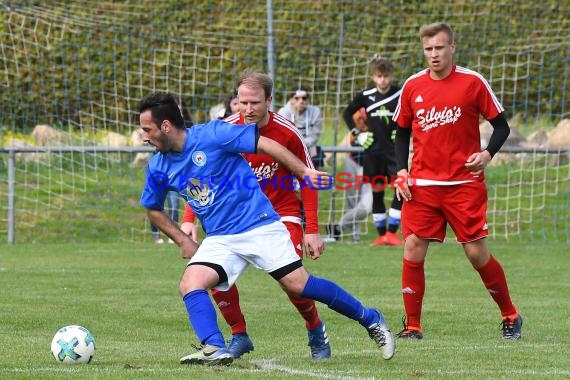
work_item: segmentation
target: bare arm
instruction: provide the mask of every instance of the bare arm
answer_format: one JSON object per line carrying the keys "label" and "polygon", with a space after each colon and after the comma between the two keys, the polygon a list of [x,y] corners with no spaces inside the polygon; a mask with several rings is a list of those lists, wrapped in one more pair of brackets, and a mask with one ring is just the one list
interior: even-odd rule
{"label": "bare arm", "polygon": [[259,152],[269,155],[286,167],[301,181],[308,180],[317,188],[323,188],[329,185],[331,181],[331,179],[328,173],[309,168],[298,158],[290,151],[280,144],[270,139],[260,135],[257,147]]}
{"label": "bare arm", "polygon": [[167,214],[160,210],[146,209],[147,215],[151,223],[153,224],[170,238],[181,248],[181,257],[187,259],[191,258],[196,252],[198,248],[198,244],[191,240],[172,220]]}

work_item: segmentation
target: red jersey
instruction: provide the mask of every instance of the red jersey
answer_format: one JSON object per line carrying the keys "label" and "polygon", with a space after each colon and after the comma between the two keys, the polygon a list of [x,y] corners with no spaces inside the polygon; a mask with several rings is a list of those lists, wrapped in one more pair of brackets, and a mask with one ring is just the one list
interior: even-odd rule
{"label": "red jersey", "polygon": [[393,119],[401,128],[412,128],[413,154],[410,174],[411,178],[446,182],[457,181],[483,181],[484,175],[474,177],[464,165],[471,154],[481,151],[479,125],[480,114],[487,120],[492,120],[505,110],[496,97],[487,81],[477,72],[459,66],[453,65],[450,75],[442,80],[434,80],[429,75],[428,68],[408,78],[404,85]]}
{"label": "red jersey", "polygon": [[[300,224],[301,220],[300,206],[296,193],[293,189],[293,183],[294,175],[286,168],[282,166],[270,156],[260,153],[242,154],[249,163],[264,193],[269,199],[277,213],[281,216],[282,221],[288,221]],[[293,122],[276,113],[270,111],[267,125],[259,129],[260,135],[271,139],[283,145],[309,167],[313,169],[312,159],[300,133]],[[305,232],[309,234],[318,233],[318,191],[304,185],[301,190],[301,197],[305,213],[306,225]],[[236,113],[223,120],[233,124],[245,124],[243,118],[240,113]],[[186,207],[183,222],[191,215],[188,211],[190,207]]]}

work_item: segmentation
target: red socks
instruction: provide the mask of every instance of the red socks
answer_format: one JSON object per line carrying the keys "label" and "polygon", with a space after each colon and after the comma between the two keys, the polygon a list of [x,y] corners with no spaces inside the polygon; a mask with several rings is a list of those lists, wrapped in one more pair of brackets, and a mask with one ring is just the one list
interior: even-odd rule
{"label": "red socks", "polygon": [[[403,258],[402,281],[402,289],[403,299],[407,320],[407,329],[411,329],[421,331],[421,318],[422,304],[425,288],[424,261],[418,262],[413,262]],[[499,262],[492,255],[490,259],[483,267],[476,268],[486,288],[499,307],[503,318],[508,317],[514,319],[518,314],[516,309],[511,300],[504,272]]]}
{"label": "red socks", "polygon": [[306,328],[309,330],[313,330],[317,328],[320,323],[320,317],[319,319],[317,308],[314,300],[309,299],[305,298],[300,298],[295,296],[289,295],[289,298],[291,302],[297,309],[306,322]]}
{"label": "red socks", "polygon": [[404,258],[403,260],[402,277],[402,292],[405,311],[406,312],[407,324],[406,328],[419,331],[421,332],[421,320],[422,304],[425,291],[425,284],[424,261],[416,262],[410,261]]}
{"label": "red socks", "polygon": [[505,275],[502,267],[498,261],[492,256],[491,257],[487,264],[479,268],[475,268],[479,273],[482,280],[486,288],[495,302],[496,302],[500,309],[503,318],[515,316],[517,315],[517,311],[511,300]]}
{"label": "red socks", "polygon": [[[247,332],[245,319],[241,311],[237,286],[234,284],[229,290],[224,292],[212,289],[211,293],[224,319],[231,328],[232,335]],[[313,330],[317,328],[320,322],[316,305],[314,301],[310,299],[289,296],[290,301],[297,309],[306,322],[306,326],[308,330]]]}
{"label": "red socks", "polygon": [[211,293],[222,315],[227,323],[231,328],[232,335],[242,333],[246,333],[246,324],[245,319],[241,311],[239,303],[239,293],[236,285],[235,284],[227,291],[221,291],[213,289],[212,288]]}

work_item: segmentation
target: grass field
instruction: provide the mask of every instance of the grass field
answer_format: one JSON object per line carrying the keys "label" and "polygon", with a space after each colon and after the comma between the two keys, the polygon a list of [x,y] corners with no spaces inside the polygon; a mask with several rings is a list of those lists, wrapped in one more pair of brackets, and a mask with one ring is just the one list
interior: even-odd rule
{"label": "grass field", "polygon": [[[30,245],[1,246],[0,263],[0,379],[79,378],[118,379],[208,378],[257,379],[319,378],[333,379],[528,378],[570,378],[570,327],[569,306],[570,284],[568,277],[570,258],[567,244],[542,244],[490,242],[495,254],[503,264],[508,277],[513,298],[525,317],[521,342],[501,341],[499,312],[457,245],[452,243],[432,246],[426,267],[427,287],[424,308],[424,341],[397,341],[397,354],[391,361],[385,361],[362,327],[321,305],[320,312],[327,325],[333,351],[332,360],[315,362],[310,359],[304,324],[279,288],[269,276],[250,268],[239,280],[242,304],[256,351],[234,362],[230,367],[189,367],[178,364],[178,358],[192,352],[191,344],[197,342],[189,326],[183,305],[177,293],[178,280],[185,264],[174,247],[137,243]],[[403,311],[400,290],[401,248],[370,248],[364,244],[331,243],[325,256],[318,261],[305,263],[311,272],[336,281],[368,305],[380,306],[395,333],[400,330]],[[82,366],[67,366],[56,363],[50,354],[50,341],[58,328],[68,324],[82,324],[95,335],[97,350],[93,363]],[[222,324],[222,329],[228,339],[228,328]]]}

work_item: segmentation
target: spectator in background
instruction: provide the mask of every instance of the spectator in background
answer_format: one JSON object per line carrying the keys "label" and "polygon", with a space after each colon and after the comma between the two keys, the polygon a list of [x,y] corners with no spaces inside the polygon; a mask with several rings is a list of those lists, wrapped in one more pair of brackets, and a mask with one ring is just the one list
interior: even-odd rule
{"label": "spectator in background", "polygon": [[211,108],[209,112],[210,116],[210,120],[223,119],[235,113],[239,112],[239,105],[237,97],[237,90],[234,90],[231,94],[227,96],[224,102],[217,104]]}
{"label": "spectator in background", "polygon": [[224,115],[226,111],[225,104],[223,103],[218,103],[211,107],[209,111],[209,120],[216,120],[223,119]]}
{"label": "spectator in background", "polygon": [[308,148],[314,164],[317,167],[322,167],[324,163],[324,155],[318,143],[322,130],[322,124],[323,122],[320,107],[310,104],[309,91],[303,87],[299,86],[294,88],[290,95],[288,103],[277,112],[277,113],[294,122],[296,126],[302,134],[305,143]]}
{"label": "spectator in background", "polygon": [[[384,199],[384,188],[389,187],[392,177],[396,175],[396,166],[394,142],[397,125],[392,119],[401,91],[398,87],[392,86],[392,76],[394,68],[390,60],[376,57],[370,64],[373,86],[359,92],[348,105],[343,112],[343,117],[348,128],[353,131],[357,139],[364,148],[363,167],[363,174],[371,179],[376,177],[377,181],[372,185],[373,192],[372,215],[379,236],[369,245],[374,246],[388,245],[399,246],[403,244],[396,234],[400,224],[402,201],[394,194],[387,217]],[[359,127],[358,123],[362,123]]]}
{"label": "spectator in background", "polygon": [[225,104],[225,112],[223,116],[223,118],[225,118],[235,113],[239,112],[239,103],[237,95],[237,90],[234,90],[227,98]]}

